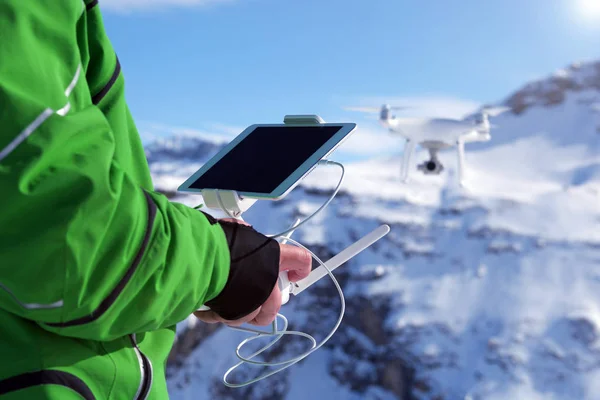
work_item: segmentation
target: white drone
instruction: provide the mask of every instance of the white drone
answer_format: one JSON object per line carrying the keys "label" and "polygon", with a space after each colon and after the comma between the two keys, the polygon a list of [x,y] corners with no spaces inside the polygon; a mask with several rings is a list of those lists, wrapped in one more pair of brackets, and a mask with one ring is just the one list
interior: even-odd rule
{"label": "white drone", "polygon": [[401,177],[403,182],[408,182],[409,166],[412,154],[417,144],[428,149],[430,156],[429,160],[417,167],[426,174],[440,174],[444,168],[437,156],[438,150],[456,146],[458,155],[458,171],[459,181],[462,187],[464,180],[464,144],[471,142],[482,142],[491,140],[490,131],[492,127],[489,122],[488,116],[495,116],[507,110],[507,107],[486,108],[472,116],[462,119],[438,118],[398,118],[391,114],[391,110],[403,110],[411,107],[392,107],[384,104],[381,108],[361,107],[350,107],[345,110],[373,113],[379,113],[379,122],[387,129],[406,138],[406,143],[402,163]]}

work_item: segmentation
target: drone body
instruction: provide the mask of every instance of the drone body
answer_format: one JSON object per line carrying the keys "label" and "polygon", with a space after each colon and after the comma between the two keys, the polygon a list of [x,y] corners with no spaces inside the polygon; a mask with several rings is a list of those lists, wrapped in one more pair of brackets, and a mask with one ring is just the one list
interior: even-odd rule
{"label": "drone body", "polygon": [[401,180],[407,183],[409,175],[409,166],[415,147],[418,145],[429,150],[430,159],[417,167],[425,174],[439,174],[445,169],[437,157],[437,151],[456,146],[458,159],[458,177],[460,185],[464,185],[464,144],[471,142],[485,142],[491,139],[490,131],[492,127],[487,117],[503,111],[507,108],[496,108],[494,112],[489,109],[482,111],[474,117],[462,119],[438,118],[398,118],[392,115],[392,110],[407,108],[405,107],[392,107],[384,104],[379,110],[361,107],[349,108],[350,110],[368,112],[379,112],[379,123],[392,133],[403,136],[406,140],[401,169]]}

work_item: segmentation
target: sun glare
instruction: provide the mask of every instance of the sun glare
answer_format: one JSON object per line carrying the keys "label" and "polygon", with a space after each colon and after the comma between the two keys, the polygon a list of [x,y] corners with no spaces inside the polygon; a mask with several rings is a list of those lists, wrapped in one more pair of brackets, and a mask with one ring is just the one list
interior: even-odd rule
{"label": "sun glare", "polygon": [[578,6],[580,14],[582,14],[584,18],[600,20],[600,0],[578,0]]}

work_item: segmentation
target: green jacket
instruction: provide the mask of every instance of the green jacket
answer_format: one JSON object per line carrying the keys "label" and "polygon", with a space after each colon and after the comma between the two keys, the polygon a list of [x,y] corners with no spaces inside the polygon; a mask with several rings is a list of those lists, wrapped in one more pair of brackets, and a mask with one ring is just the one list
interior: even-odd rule
{"label": "green jacket", "polygon": [[[196,210],[173,202],[154,191],[144,150],[124,97],[124,83],[119,61],[105,33],[97,0],[0,0],[0,241],[0,399],[108,399],[167,398],[165,365],[175,337],[175,326],[204,304],[223,296],[232,267],[230,235],[221,223]],[[276,280],[276,252],[272,248],[266,288]],[[251,293],[254,308],[269,295],[264,289]],[[240,316],[252,310],[241,309],[220,315]],[[232,304],[237,292],[232,287],[227,301]]]}

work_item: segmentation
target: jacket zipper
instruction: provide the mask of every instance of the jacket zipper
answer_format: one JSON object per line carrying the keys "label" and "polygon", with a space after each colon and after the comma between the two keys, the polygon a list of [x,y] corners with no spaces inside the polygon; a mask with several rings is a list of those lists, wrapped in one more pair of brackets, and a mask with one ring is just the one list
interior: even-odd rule
{"label": "jacket zipper", "polygon": [[152,369],[152,365],[149,359],[142,353],[137,344],[136,335],[132,334],[130,337],[136,353],[140,367],[141,373],[141,380],[136,394],[133,400],[146,400],[149,394],[152,383],[153,375]]}

